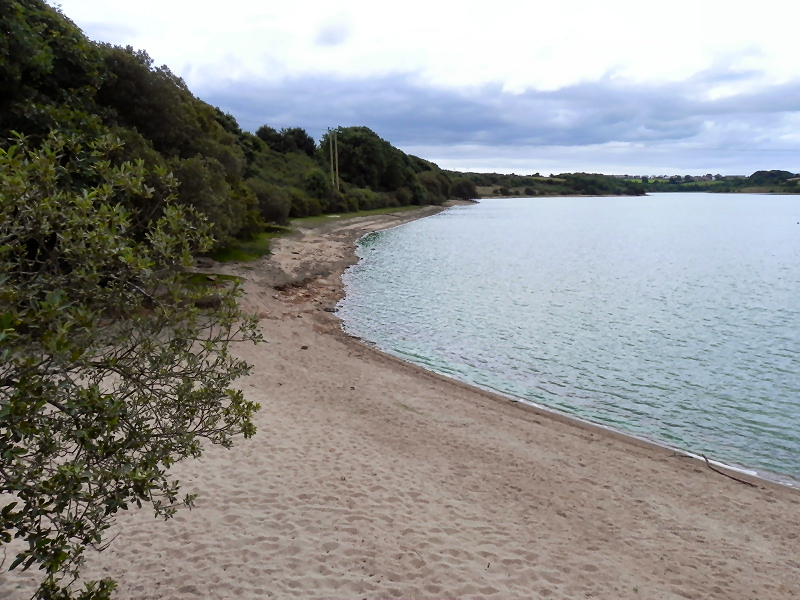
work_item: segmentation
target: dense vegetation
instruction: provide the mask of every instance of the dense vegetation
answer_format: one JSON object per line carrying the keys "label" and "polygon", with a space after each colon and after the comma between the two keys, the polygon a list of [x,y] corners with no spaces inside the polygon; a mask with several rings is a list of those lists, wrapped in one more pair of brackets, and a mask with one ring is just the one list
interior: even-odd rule
{"label": "dense vegetation", "polygon": [[[195,210],[177,202],[176,181],[169,174],[148,172],[142,163],[113,165],[108,157],[121,149],[110,137],[86,144],[60,132],[33,144],[22,140],[0,151],[0,543],[3,553],[2,568],[39,568],[40,586],[36,597],[42,600],[78,598],[99,600],[109,597],[114,582],[88,582],[82,590],[72,590],[88,547],[102,547],[115,514],[133,505],[150,504],[157,516],[170,517],[180,505],[192,505],[193,495],[184,495],[167,470],[176,461],[202,454],[202,441],[229,446],[234,435],[255,433],[251,417],[258,406],[230,387],[233,380],[249,372],[248,365],[232,356],[229,347],[234,340],[258,341],[257,322],[238,311],[236,285],[209,291],[187,281],[184,269],[191,264],[193,254],[210,248],[210,227]],[[162,194],[157,217],[139,214],[136,207],[151,206],[154,194]],[[8,556],[4,545],[17,540]]]}
{"label": "dense vegetation", "polygon": [[364,127],[338,129],[341,182],[336,190],[330,177],[327,138],[319,145],[299,126],[278,131],[266,124],[254,134],[242,130],[233,117],[195,97],[181,79],[164,66],[156,67],[146,52],[90,42],[73,23],[40,0],[14,0],[0,5],[0,26],[4,34],[0,41],[0,147],[8,147],[13,131],[27,136],[34,145],[55,131],[85,144],[110,135],[124,144],[109,157],[113,164],[141,161],[150,176],[154,194],[147,201],[131,208],[143,223],[157,216],[167,192],[159,187],[157,173],[171,173],[179,183],[178,203],[192,207],[207,217],[219,245],[236,238],[246,238],[262,230],[266,222],[284,223],[289,217],[315,215],[324,212],[443,202],[449,195],[449,179],[436,165],[404,154]]}
{"label": "dense vegetation", "polygon": [[524,197],[570,195],[587,195],[591,196],[612,195],[644,195],[645,188],[638,182],[600,174],[570,173],[543,177],[538,174],[526,175],[487,173],[460,173],[450,172],[451,176],[469,180],[474,184],[481,197],[502,196],[520,196]]}
{"label": "dense vegetation", "polygon": [[638,178],[634,181],[641,184],[647,192],[699,192],[734,193],[766,193],[795,194],[800,193],[800,175],[781,170],[762,171],[758,171],[747,177],[740,176],[704,175],[706,176],[677,175],[666,178]]}

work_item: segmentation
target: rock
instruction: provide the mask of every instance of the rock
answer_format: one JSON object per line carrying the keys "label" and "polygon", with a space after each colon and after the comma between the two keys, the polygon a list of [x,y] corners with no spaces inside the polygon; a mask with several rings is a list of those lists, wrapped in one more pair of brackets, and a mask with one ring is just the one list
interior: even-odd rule
{"label": "rock", "polygon": [[197,257],[194,259],[194,263],[197,268],[215,268],[216,263],[213,259],[206,257]]}
{"label": "rock", "polygon": [[195,306],[202,309],[218,309],[221,305],[222,301],[222,297],[216,294],[205,296],[195,301]]}

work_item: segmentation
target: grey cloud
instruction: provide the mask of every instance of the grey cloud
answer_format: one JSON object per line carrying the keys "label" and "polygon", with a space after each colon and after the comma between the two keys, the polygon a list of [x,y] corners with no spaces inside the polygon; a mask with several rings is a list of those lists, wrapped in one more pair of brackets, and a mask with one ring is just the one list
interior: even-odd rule
{"label": "grey cloud", "polygon": [[348,20],[344,18],[340,18],[327,23],[320,27],[315,37],[315,43],[320,46],[327,46],[329,47],[341,45],[350,37],[351,31],[350,25]]}
{"label": "grey cloud", "polygon": [[244,129],[254,130],[265,122],[275,127],[302,126],[318,139],[327,127],[365,125],[399,147],[440,147],[452,146],[492,148],[596,147],[613,142],[650,147],[692,147],[725,149],[730,152],[739,149],[790,150],[777,140],[778,133],[800,110],[800,82],[794,81],[718,100],[706,100],[708,91],[717,85],[760,77],[758,73],[735,73],[722,68],[702,73],[686,81],[672,84],[637,84],[610,78],[571,86],[555,91],[530,91],[517,95],[504,93],[498,84],[467,91],[456,91],[423,86],[410,74],[396,74],[375,78],[346,80],[322,77],[290,80],[277,85],[233,83],[226,89],[212,89],[200,96],[235,115]]}

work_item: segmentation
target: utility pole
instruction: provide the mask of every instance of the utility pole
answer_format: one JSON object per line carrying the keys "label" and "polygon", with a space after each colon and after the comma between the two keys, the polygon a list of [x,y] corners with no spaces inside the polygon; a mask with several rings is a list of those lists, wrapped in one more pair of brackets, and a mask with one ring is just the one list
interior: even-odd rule
{"label": "utility pole", "polygon": [[338,137],[334,131],[335,162],[336,180],[336,188],[338,192],[340,188],[339,168],[338,141]]}
{"label": "utility pole", "polygon": [[331,180],[332,188],[336,187],[336,183],[334,167],[334,154],[333,135],[332,130],[328,127],[329,142],[330,164]]}
{"label": "utility pole", "polygon": [[339,192],[340,186],[338,154],[338,144],[336,130],[328,129],[329,139],[330,160],[331,168],[331,178],[332,186]]}

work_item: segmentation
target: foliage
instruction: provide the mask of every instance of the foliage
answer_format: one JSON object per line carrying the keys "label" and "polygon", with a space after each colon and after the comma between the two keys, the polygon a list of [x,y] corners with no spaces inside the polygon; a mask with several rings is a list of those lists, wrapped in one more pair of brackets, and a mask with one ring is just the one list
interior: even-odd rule
{"label": "foliage", "polygon": [[[335,130],[338,155],[339,172],[341,179],[356,187],[370,189],[376,192],[396,193],[404,187],[410,195],[408,202],[419,205],[427,203],[427,192],[416,177],[416,172],[422,168],[416,160],[393,146],[366,127],[341,127]],[[321,140],[317,156],[321,164],[329,164],[331,133],[326,133]],[[400,193],[405,197],[407,193]],[[398,198],[402,205],[403,200]]]}
{"label": "foliage", "polygon": [[297,127],[294,127],[281,130],[281,136],[283,140],[283,146],[284,152],[298,152],[303,153],[310,157],[314,156],[316,149],[316,144],[314,140],[303,128]]}
{"label": "foliage", "polygon": [[451,196],[465,200],[476,199],[478,195],[475,184],[468,178],[462,177],[453,181],[450,187],[450,194]]}
{"label": "foliage", "polygon": [[292,198],[286,189],[276,185],[267,183],[261,179],[255,178],[251,178],[246,181],[246,183],[257,199],[259,211],[262,218],[266,221],[284,225],[287,223],[292,204]]}
{"label": "foliage", "polygon": [[277,152],[284,153],[296,152],[304,154],[310,157],[314,156],[316,149],[316,144],[313,138],[304,129],[299,127],[285,128],[279,132],[268,125],[263,125],[256,132],[256,136],[266,143],[268,147]]}
{"label": "foliage", "polygon": [[598,174],[576,173],[567,173],[543,178],[539,174],[527,175],[488,173],[470,173],[448,172],[452,178],[466,178],[473,182],[480,193],[508,196],[515,195],[537,196],[576,195],[643,195],[645,190],[640,183],[616,177]]}
{"label": "foliage", "polygon": [[725,176],[708,174],[702,177],[682,176],[672,176],[667,179],[642,178],[642,182],[647,191],[656,192],[694,192],[698,191],[724,193],[770,193],[793,194],[800,193],[800,188],[798,184],[800,177],[788,171],[780,170],[765,170],[755,172],[748,177],[738,176]]}
{"label": "foliage", "polygon": [[377,193],[369,189],[350,187],[345,193],[347,210],[352,211],[369,211],[388,207],[399,206],[396,196],[386,193]]}
{"label": "foliage", "polygon": [[31,135],[43,136],[54,127],[67,131],[97,127],[97,119],[93,116],[92,93],[104,80],[104,71],[98,48],[84,37],[78,28],[55,9],[38,0],[6,0],[0,4],[0,80],[0,133],[8,134],[12,129],[22,130]]}
{"label": "foliage", "polygon": [[269,148],[278,152],[282,152],[283,144],[283,140],[281,135],[277,130],[270,126],[265,124],[258,128],[256,132],[256,136],[268,145]]}
{"label": "foliage", "polygon": [[305,190],[311,198],[315,198],[321,202],[326,204],[331,197],[333,191],[330,176],[325,173],[320,169],[314,169],[306,175],[304,183]]}
{"label": "foliage", "polygon": [[[179,483],[167,471],[177,461],[202,454],[201,440],[229,447],[235,435],[252,436],[255,430],[250,416],[259,407],[229,387],[234,380],[248,372],[250,366],[230,355],[230,344],[237,339],[258,341],[255,321],[242,316],[236,306],[237,286],[221,290],[209,301],[204,290],[183,285],[180,266],[189,264],[192,252],[207,249],[211,243],[204,220],[192,209],[175,203],[171,194],[141,235],[134,235],[131,213],[125,204],[150,195],[142,162],[112,165],[107,156],[117,148],[108,138],[88,143],[53,134],[37,150],[23,139],[0,151],[0,507],[0,541],[4,544],[15,538],[23,543],[10,568],[39,566],[43,577],[37,598],[107,598],[114,586],[108,579],[73,590],[87,547],[100,547],[117,511],[150,503],[159,517],[170,518],[180,505],[191,506],[194,495],[180,495]],[[82,155],[83,177],[95,183],[77,186],[71,156]],[[161,170],[162,187],[175,190],[175,179]]]}
{"label": "foliage", "polygon": [[450,181],[446,174],[440,170],[427,170],[418,173],[417,178],[426,191],[428,203],[433,204],[440,205],[444,203],[450,195]]}

